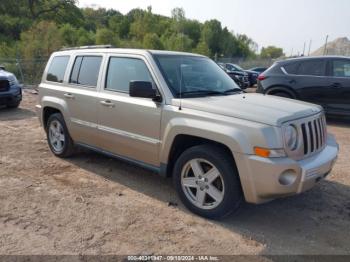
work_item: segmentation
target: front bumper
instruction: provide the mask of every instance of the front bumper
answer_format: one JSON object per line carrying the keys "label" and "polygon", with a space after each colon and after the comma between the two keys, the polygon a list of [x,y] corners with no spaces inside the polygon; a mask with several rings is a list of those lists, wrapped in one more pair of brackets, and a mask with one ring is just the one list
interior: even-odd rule
{"label": "front bumper", "polygon": [[315,155],[299,161],[288,158],[264,158],[250,155],[246,155],[244,160],[246,173],[241,176],[242,185],[245,196],[247,202],[256,203],[263,203],[281,197],[298,194],[310,189],[329,174],[337,158],[339,147],[332,135],[328,135],[327,143],[324,149]]}
{"label": "front bumper", "polygon": [[42,106],[38,104],[36,105],[35,106],[36,114],[39,120],[40,125],[43,125],[43,118],[42,120],[43,116],[42,111]]}
{"label": "front bumper", "polygon": [[16,88],[11,88],[7,91],[4,91],[0,92],[0,105],[7,105],[16,103],[22,100],[22,91],[20,87]]}

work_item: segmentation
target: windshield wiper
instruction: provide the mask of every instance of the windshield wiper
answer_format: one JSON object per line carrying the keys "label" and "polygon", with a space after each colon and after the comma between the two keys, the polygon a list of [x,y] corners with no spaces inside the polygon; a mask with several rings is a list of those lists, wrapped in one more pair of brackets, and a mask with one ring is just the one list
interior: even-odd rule
{"label": "windshield wiper", "polygon": [[232,92],[242,92],[242,89],[238,88],[234,88],[223,91],[209,90],[194,90],[190,91],[178,92],[177,95],[197,95],[195,94],[202,95],[227,95]]}
{"label": "windshield wiper", "polygon": [[243,90],[239,88],[234,88],[226,90],[223,92],[221,93],[227,94],[231,92],[242,92]]}
{"label": "windshield wiper", "polygon": [[225,95],[225,93],[223,92],[212,90],[194,90],[192,91],[185,91],[180,93],[179,91],[177,94],[178,95],[185,95],[189,94],[189,95],[193,94],[194,95],[198,94],[203,95]]}

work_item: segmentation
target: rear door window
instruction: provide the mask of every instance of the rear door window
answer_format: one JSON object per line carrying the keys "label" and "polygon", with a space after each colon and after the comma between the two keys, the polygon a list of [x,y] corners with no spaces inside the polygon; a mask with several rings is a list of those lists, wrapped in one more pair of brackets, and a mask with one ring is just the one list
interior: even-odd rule
{"label": "rear door window", "polygon": [[313,76],[325,76],[326,74],[326,61],[324,60],[311,60],[309,61],[304,61],[300,62],[300,65],[298,69],[298,75]]}
{"label": "rear door window", "polygon": [[350,78],[350,60],[334,60],[333,62],[332,71],[332,75],[335,77],[346,77]]}
{"label": "rear door window", "polygon": [[57,56],[52,59],[52,60],[47,73],[46,80],[48,81],[62,83],[64,79],[64,77],[68,62],[70,57],[68,56]]}
{"label": "rear door window", "polygon": [[87,86],[92,87],[96,87],[100,70],[101,63],[102,61],[102,57],[100,56],[77,56],[75,60],[70,79],[70,83]]}

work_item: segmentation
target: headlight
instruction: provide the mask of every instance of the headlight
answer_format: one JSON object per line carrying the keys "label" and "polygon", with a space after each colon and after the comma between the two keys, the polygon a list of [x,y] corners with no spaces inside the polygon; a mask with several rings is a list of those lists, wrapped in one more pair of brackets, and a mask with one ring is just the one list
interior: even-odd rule
{"label": "headlight", "polygon": [[13,77],[9,77],[8,79],[10,86],[13,86],[18,85],[18,81],[16,77],[12,76]]}
{"label": "headlight", "polygon": [[298,144],[298,132],[295,126],[293,125],[289,125],[285,128],[284,135],[284,142],[286,146],[287,146],[289,150],[293,151],[297,148]]}

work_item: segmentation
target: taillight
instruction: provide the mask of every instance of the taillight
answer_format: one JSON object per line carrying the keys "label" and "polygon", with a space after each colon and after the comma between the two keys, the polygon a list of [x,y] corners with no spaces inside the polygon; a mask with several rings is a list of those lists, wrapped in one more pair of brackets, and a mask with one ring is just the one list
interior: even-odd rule
{"label": "taillight", "polygon": [[265,75],[261,74],[258,76],[258,80],[261,81],[265,80],[267,77]]}

